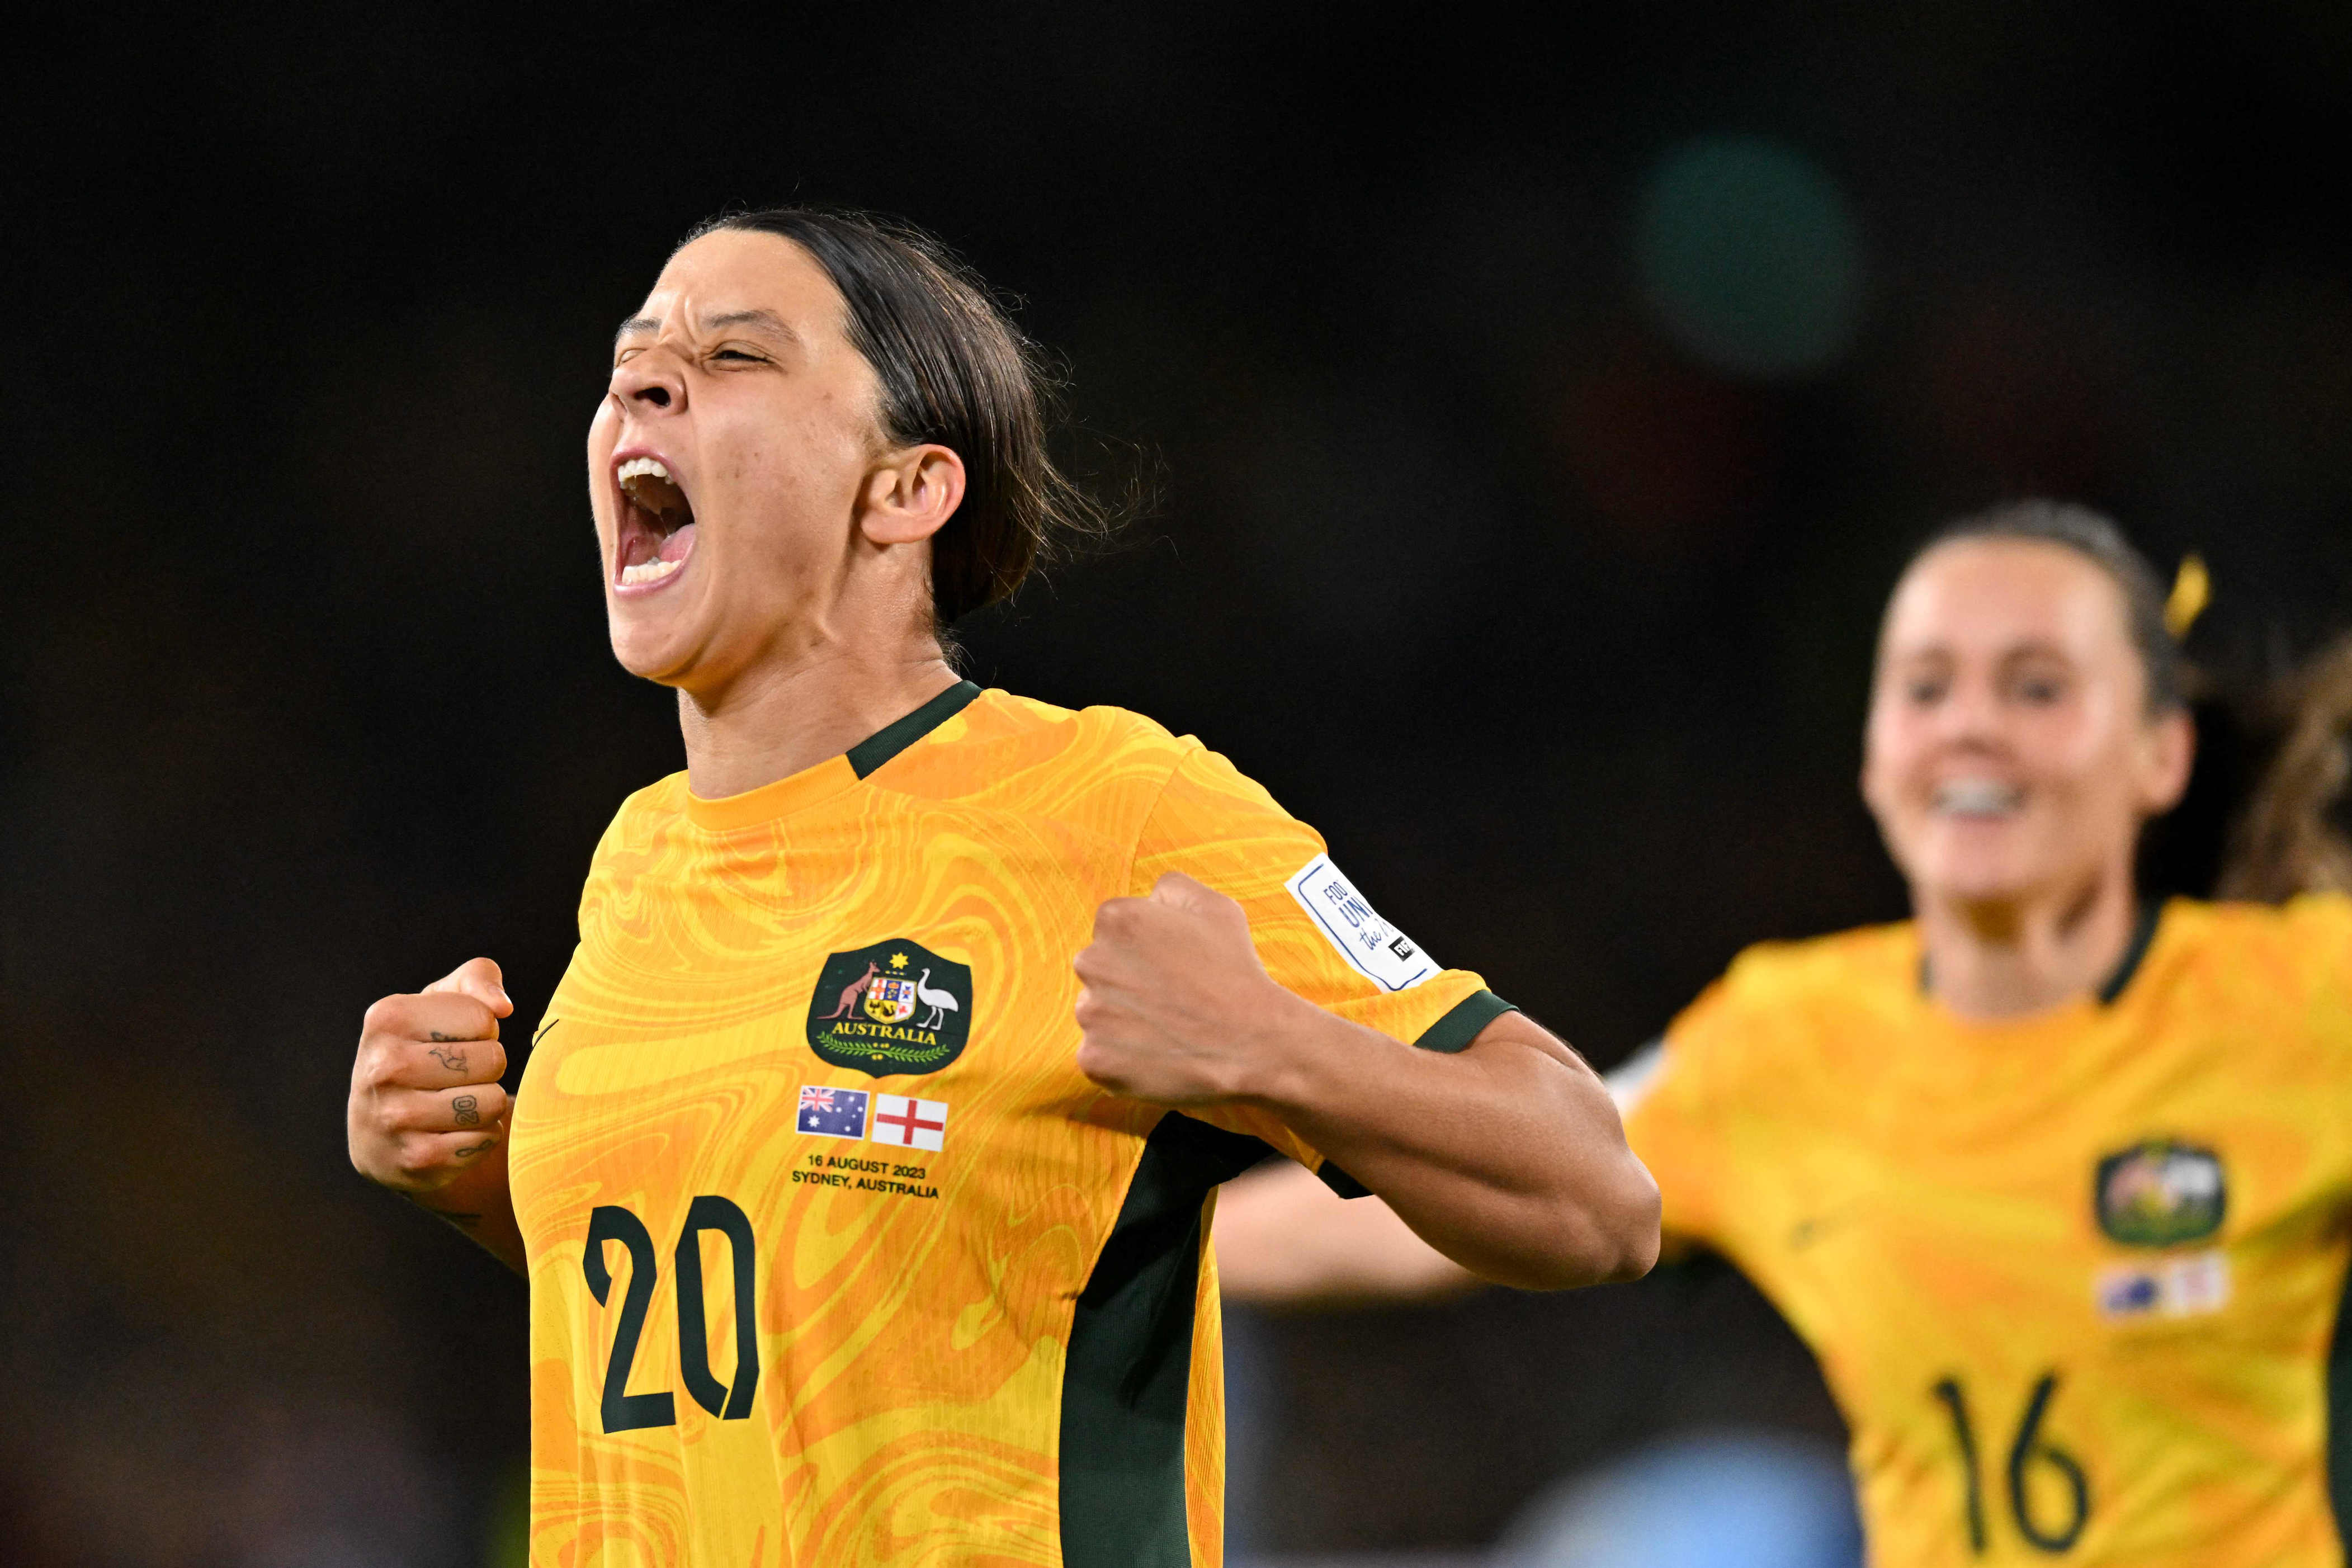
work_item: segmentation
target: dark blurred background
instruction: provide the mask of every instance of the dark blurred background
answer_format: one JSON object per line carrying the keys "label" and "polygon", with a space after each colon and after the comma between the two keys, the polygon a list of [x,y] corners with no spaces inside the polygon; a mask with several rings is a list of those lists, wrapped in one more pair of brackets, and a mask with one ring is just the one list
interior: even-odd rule
{"label": "dark blurred background", "polygon": [[[478,952],[499,957],[527,1022],[562,972],[588,852],[623,795],[681,763],[670,700],[622,676],[606,652],[581,456],[610,340],[683,228],[724,205],[827,199],[901,213],[947,237],[1067,362],[1080,467],[1160,473],[1161,503],[1118,554],[1069,570],[963,628],[972,674],[1060,704],[1124,704],[1207,739],[1314,824],[1382,911],[1610,1064],[1650,1037],[1746,942],[1898,915],[1902,900],[1852,788],[1874,615],[1908,542],[1948,513],[2035,489],[2112,508],[2162,562],[2202,551],[2219,594],[2195,647],[2216,668],[2257,675],[2307,648],[2352,610],[2352,263],[2345,247],[2352,11],[2330,0],[1557,8],[1521,15],[1130,2],[1120,6],[770,7],[735,18],[489,7],[85,20],[80,37],[16,41],[6,168],[12,601],[0,619],[0,1063],[10,1089],[0,1202],[0,1555],[44,1564],[465,1565],[511,1562],[525,1430],[522,1289],[493,1262],[349,1171],[341,1110],[361,1010]],[[1475,1546],[1547,1486],[1671,1430],[1728,1425],[1837,1434],[1806,1354],[1735,1276],[1698,1271],[1604,1291],[1245,1324],[1256,1423],[1235,1482],[1259,1546],[1289,1552]]]}

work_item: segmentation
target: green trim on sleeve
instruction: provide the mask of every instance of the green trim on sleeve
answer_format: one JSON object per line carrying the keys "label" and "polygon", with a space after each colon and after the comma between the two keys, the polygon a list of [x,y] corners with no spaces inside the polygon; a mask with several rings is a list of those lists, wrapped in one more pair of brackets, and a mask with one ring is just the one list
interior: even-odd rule
{"label": "green trim on sleeve", "polygon": [[1413,1043],[1416,1048],[1454,1055],[1467,1048],[1486,1026],[1501,1016],[1519,1009],[1489,991],[1482,989],[1464,999],[1426,1029]]}
{"label": "green trim on sleeve", "polygon": [[[1491,1022],[1517,1006],[1482,988],[1457,1004],[1429,1027],[1412,1043],[1416,1048],[1456,1055],[1466,1048]],[[1342,1199],[1350,1199],[1371,1195],[1370,1190],[1347,1171],[1327,1160],[1317,1171],[1318,1178]]]}
{"label": "green trim on sleeve", "polygon": [[981,686],[964,679],[950,687],[909,714],[889,724],[845,753],[858,779],[866,778],[983,694]]}
{"label": "green trim on sleeve", "polygon": [[1372,1195],[1370,1189],[1339,1166],[1327,1160],[1317,1171],[1317,1175],[1328,1187],[1343,1199],[1351,1199]]}

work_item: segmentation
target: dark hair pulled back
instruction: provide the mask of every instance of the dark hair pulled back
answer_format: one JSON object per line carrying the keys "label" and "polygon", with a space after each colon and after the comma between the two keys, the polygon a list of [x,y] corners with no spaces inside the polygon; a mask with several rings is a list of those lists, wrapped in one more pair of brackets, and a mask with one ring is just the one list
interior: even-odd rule
{"label": "dark hair pulled back", "polygon": [[717,230],[771,233],[797,244],[823,268],[846,303],[846,334],[881,382],[879,417],[888,438],[898,445],[934,443],[954,450],[965,465],[966,492],[956,512],[931,541],[931,580],[935,618],[941,626],[1013,593],[1034,568],[1081,541],[1099,539],[1110,531],[1108,515],[1050,458],[1046,437],[1057,386],[1038,348],[1014,327],[984,282],[933,237],[905,223],[861,212],[795,205],[722,215],[696,226],[680,246]]}
{"label": "dark hair pulled back", "polygon": [[1978,540],[2011,540],[2048,543],[2069,549],[2100,567],[2116,585],[2126,606],[2127,631],[2146,673],[2147,710],[2154,714],[2188,707],[2188,671],[2179,642],[2166,623],[2168,591],[2153,566],[2111,519],[2085,506],[2043,499],[2030,499],[2009,503],[1955,521],[1936,532],[1913,554],[1912,564],[1945,544]]}

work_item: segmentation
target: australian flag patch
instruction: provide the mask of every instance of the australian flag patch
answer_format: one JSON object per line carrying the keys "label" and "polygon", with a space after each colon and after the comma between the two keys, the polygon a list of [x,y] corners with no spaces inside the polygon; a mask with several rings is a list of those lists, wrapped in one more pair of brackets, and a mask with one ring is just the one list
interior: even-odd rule
{"label": "australian flag patch", "polygon": [[798,1103],[797,1131],[802,1133],[849,1139],[863,1139],[866,1133],[869,1091],[804,1085],[801,1087]]}

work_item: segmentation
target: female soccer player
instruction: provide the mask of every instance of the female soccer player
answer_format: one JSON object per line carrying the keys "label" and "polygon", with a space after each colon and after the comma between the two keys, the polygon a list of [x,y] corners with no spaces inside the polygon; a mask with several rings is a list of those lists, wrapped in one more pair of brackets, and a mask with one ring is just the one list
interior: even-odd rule
{"label": "female soccer player", "polygon": [[717,221],[682,244],[619,337],[586,454],[613,647],[625,668],[677,689],[688,767],[625,802],[591,864],[574,960],[548,1005],[512,1108],[498,1089],[506,999],[488,959],[370,1009],[355,1060],[348,1132],[358,1169],[464,1226],[530,1281],[535,1563],[1166,1564],[1218,1560],[1221,1453],[1216,1289],[1204,1243],[1213,1188],[1271,1148],[1377,1192],[1463,1268],[1507,1284],[1551,1289],[1641,1274],[1655,1254],[1656,1199],[1600,1082],[1555,1038],[1383,924],[1332,865],[1318,837],[1202,744],[1118,710],[1066,710],[961,682],[942,655],[941,626],[1009,592],[1079,510],[1044,452],[1037,374],[986,291],[918,235],[856,216],[783,209]]}
{"label": "female soccer player", "polygon": [[[2176,1565],[2340,1564],[2327,1488],[2327,1358],[2345,1279],[2352,1179],[2352,903],[2334,895],[2266,905],[2139,902],[2133,868],[2141,826],[2182,795],[2193,742],[2158,580],[2109,522],[2080,509],[2034,502],[1959,523],[1913,560],[1885,612],[1870,710],[1862,788],[1913,897],[1910,922],[1750,951],[1672,1025],[1648,1067],[1618,1074],[1633,1142],[1661,1184],[1668,1234],[1724,1252],[1756,1281],[1812,1346],[1845,1415],[1874,1564],[2043,1561]],[[1402,1295],[1468,1281],[1376,1204],[1329,1205],[1339,1235],[1318,1237],[1325,1213],[1290,1173],[1252,1178],[1227,1195],[1227,1277],[1236,1296]],[[2341,704],[2323,746],[2342,778]]]}

